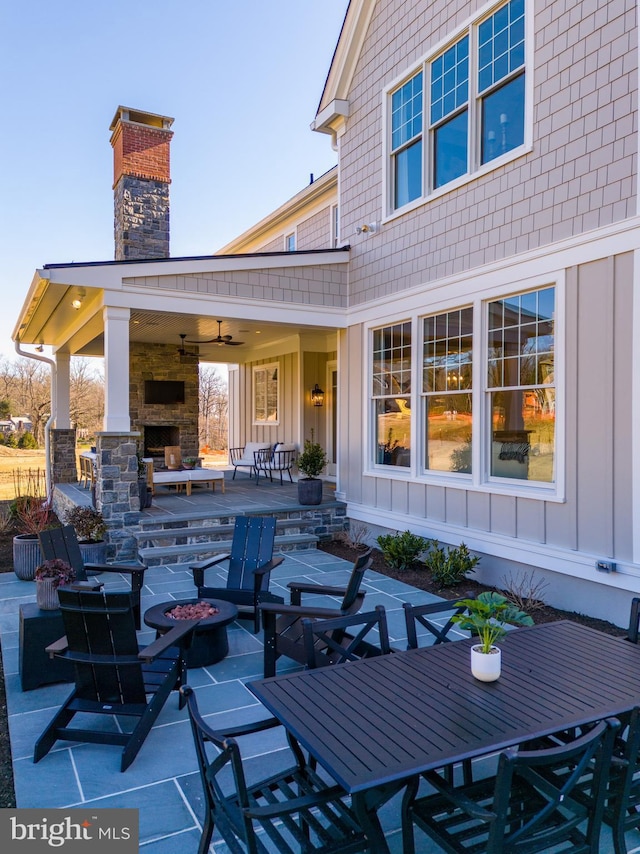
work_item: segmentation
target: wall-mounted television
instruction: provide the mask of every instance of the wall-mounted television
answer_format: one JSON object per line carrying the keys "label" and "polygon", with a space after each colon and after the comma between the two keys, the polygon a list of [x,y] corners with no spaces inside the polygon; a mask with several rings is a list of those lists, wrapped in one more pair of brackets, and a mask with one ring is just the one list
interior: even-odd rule
{"label": "wall-mounted television", "polygon": [[183,404],[185,401],[185,385],[184,381],[155,380],[145,380],[144,385],[144,404]]}

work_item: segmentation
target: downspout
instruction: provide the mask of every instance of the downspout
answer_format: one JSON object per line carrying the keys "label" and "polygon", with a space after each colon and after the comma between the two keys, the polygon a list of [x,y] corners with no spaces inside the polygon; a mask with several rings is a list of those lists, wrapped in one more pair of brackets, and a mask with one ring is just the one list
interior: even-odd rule
{"label": "downspout", "polygon": [[50,431],[56,417],[57,387],[57,368],[55,360],[42,355],[23,351],[20,346],[20,340],[15,340],[15,350],[18,355],[47,363],[51,366],[51,411],[50,416],[46,423],[44,428],[45,450],[45,472],[46,494],[48,498],[52,495],[52,478],[50,452]]}

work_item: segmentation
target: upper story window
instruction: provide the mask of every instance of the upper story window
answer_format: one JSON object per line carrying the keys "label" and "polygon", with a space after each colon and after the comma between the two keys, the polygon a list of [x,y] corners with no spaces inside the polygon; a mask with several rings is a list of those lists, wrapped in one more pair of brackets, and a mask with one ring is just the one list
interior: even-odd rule
{"label": "upper story window", "polygon": [[339,244],[339,210],[338,205],[333,205],[331,208],[331,244],[333,248],[337,248]]}
{"label": "upper story window", "polygon": [[272,363],[253,367],[253,423],[273,425],[279,423],[279,363]]}
{"label": "upper story window", "polygon": [[410,79],[390,93],[390,159],[391,209],[396,210],[466,175],[471,175],[493,160],[519,148],[525,142],[525,0],[510,0],[488,15],[474,22],[445,49],[429,57]]}
{"label": "upper story window", "polygon": [[285,251],[291,252],[295,251],[296,247],[296,243],[295,232],[285,236]]}
{"label": "upper story window", "polygon": [[400,207],[422,195],[422,133],[423,75],[421,71],[391,95],[391,141],[393,166],[394,208]]}

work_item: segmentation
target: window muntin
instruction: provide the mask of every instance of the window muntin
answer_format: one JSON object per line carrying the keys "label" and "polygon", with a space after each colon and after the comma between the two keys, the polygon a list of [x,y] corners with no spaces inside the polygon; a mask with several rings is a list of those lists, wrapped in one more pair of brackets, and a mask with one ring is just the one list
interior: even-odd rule
{"label": "window muntin", "polygon": [[[390,175],[393,186],[390,201],[395,210],[467,174],[472,174],[485,164],[523,145],[525,140],[525,0],[509,0],[488,17],[473,25],[453,44],[424,65],[429,75],[426,87],[422,85],[424,68],[390,94]],[[428,136],[424,139],[423,114],[428,116]]]}
{"label": "window muntin", "polygon": [[436,189],[468,171],[468,104],[469,82],[469,37],[465,36],[431,63],[431,122],[433,142],[433,185]]}
{"label": "window muntin", "polygon": [[394,207],[401,207],[422,195],[422,171],[423,75],[420,71],[391,95],[391,142],[394,184]]}
{"label": "window muntin", "polygon": [[375,461],[378,465],[410,467],[411,460],[411,322],[405,322],[373,330],[373,352],[372,385]]}
{"label": "window muntin", "polygon": [[278,362],[266,365],[254,366],[253,371],[253,424],[279,424],[279,367]]}
{"label": "window muntin", "polygon": [[524,0],[512,0],[481,23],[478,29],[478,90],[481,100],[481,163],[485,163],[523,144],[524,140],[524,75],[525,51]]}
{"label": "window muntin", "polygon": [[423,324],[423,385],[425,437],[425,469],[433,471],[471,473],[472,423],[472,375],[473,309],[469,307],[425,318]]}
{"label": "window muntin", "polygon": [[513,478],[546,483],[555,483],[555,423],[556,400],[554,358],[555,334],[555,288],[551,287],[490,302],[488,306],[487,365],[488,412],[490,417],[491,449],[489,472],[492,477]]}

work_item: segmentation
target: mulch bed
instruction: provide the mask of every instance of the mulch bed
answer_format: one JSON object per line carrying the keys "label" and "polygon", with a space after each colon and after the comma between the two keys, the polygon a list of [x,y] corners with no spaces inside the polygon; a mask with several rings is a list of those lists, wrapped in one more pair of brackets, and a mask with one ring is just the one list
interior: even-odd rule
{"label": "mulch bed", "polygon": [[[388,566],[379,550],[374,549],[372,553],[373,564],[372,569],[382,574],[446,599],[464,599],[467,593],[477,596],[480,592],[496,589],[485,586],[471,578],[466,578],[456,587],[440,588],[434,583],[428,570],[418,565],[405,570],[398,570]],[[566,619],[574,621],[620,638],[626,634],[626,630],[606,621],[559,609],[544,605],[529,612],[536,624]],[[321,542],[317,548],[353,563],[359,553],[357,549],[343,541]]]}

